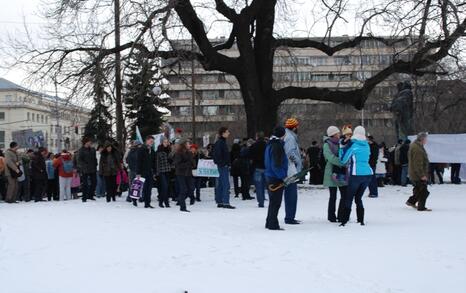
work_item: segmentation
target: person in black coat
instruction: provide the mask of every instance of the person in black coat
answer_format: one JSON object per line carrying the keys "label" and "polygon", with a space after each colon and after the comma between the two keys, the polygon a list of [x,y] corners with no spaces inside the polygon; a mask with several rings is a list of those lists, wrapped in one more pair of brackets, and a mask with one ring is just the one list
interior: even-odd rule
{"label": "person in black coat", "polygon": [[48,181],[45,159],[49,153],[46,148],[41,147],[32,157],[30,166],[34,201],[36,202],[43,201],[43,196],[45,193],[47,185],[47,179]]}
{"label": "person in black coat", "polygon": [[401,185],[403,186],[407,186],[408,180],[408,168],[409,164],[408,157],[409,147],[411,143],[412,142],[408,139],[404,141],[399,150],[399,157],[401,168]]}
{"label": "person in black coat", "polygon": [[370,151],[369,164],[373,171],[372,179],[369,186],[369,197],[373,198],[378,197],[378,186],[376,174],[376,167],[378,159],[379,151],[379,147],[377,143],[375,141],[373,136],[368,136],[368,141],[370,149]]}
{"label": "person in black coat", "polygon": [[242,149],[239,157],[232,164],[232,175],[234,169],[236,174],[241,178],[241,187],[240,189],[243,200],[250,200],[255,198],[251,197],[249,191],[250,188],[251,168],[249,160],[249,148],[245,145]]}
{"label": "person in black coat", "polygon": [[76,166],[78,171],[80,175],[80,179],[82,186],[82,201],[86,202],[87,199],[94,200],[96,190],[97,180],[97,161],[96,150],[92,146],[92,140],[88,138],[84,138],[82,142],[82,146],[77,153],[76,160]]}
{"label": "person in black coat", "polygon": [[[156,172],[156,159],[155,152],[153,149],[154,140],[153,136],[148,135],[145,139],[145,144],[139,148],[137,156],[136,173],[138,178],[142,177],[145,178],[142,194],[144,201],[144,208],[154,208],[151,205],[151,196],[153,185],[153,177]],[[133,199],[133,205],[137,206],[137,202]]]}
{"label": "person in black coat", "polygon": [[185,212],[189,212],[186,207],[185,199],[190,196],[191,192],[191,188],[193,187],[192,180],[193,180],[192,171],[195,164],[192,152],[189,149],[189,143],[185,140],[181,139],[178,147],[174,155],[175,172],[176,178],[179,188],[178,199],[178,203],[180,207],[180,211]]}
{"label": "person in black coat", "polygon": [[320,167],[321,148],[317,145],[317,141],[313,141],[311,147],[308,148],[306,153],[309,159],[309,164],[310,172],[309,170],[310,175],[309,182],[310,185],[315,185],[322,184],[322,180],[323,174],[322,170]]}
{"label": "person in black coat", "polygon": [[239,186],[240,170],[236,166],[235,162],[240,158],[241,150],[241,145],[238,143],[234,143],[232,146],[230,154],[230,161],[232,165],[231,172],[231,176],[233,177],[233,181],[235,196],[235,198],[239,197],[239,193],[241,192],[240,184]]}
{"label": "person in black coat", "polygon": [[267,144],[265,140],[264,132],[258,132],[256,135],[256,142],[252,144],[249,150],[249,156],[252,162],[252,166],[254,170],[254,183],[256,191],[256,195],[259,207],[262,208],[264,207],[265,195],[266,184],[265,171],[265,151]]}

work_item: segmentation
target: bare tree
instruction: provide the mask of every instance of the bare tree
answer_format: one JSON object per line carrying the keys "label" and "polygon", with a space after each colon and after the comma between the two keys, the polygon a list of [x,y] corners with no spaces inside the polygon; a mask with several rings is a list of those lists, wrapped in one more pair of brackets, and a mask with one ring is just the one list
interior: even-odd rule
{"label": "bare tree", "polygon": [[[277,112],[281,103],[289,99],[309,99],[354,105],[357,109],[361,109],[372,90],[392,74],[400,73],[421,76],[427,73],[434,73],[436,63],[449,55],[452,48],[458,40],[465,35],[466,25],[465,2],[457,0],[394,0],[363,2],[357,7],[351,9],[347,0],[323,0],[315,4],[323,14],[320,19],[326,23],[324,32],[316,30],[313,35],[320,34],[323,38],[280,38],[275,31],[277,18],[286,18],[289,1],[271,0],[253,0],[249,1],[225,0],[198,1],[182,0],[169,0],[153,1],[145,0],[121,1],[121,45],[112,44],[108,38],[116,32],[105,23],[89,17],[98,13],[98,19],[111,18],[111,0],[57,0],[53,16],[60,24],[73,12],[76,19],[81,19],[83,15],[88,16],[91,24],[86,27],[91,33],[80,34],[82,28],[76,23],[68,29],[58,26],[49,37],[59,40],[44,49],[24,50],[19,61],[34,65],[44,76],[54,71],[59,71],[63,77],[62,83],[72,80],[75,85],[97,62],[112,62],[116,52],[121,52],[124,61],[136,50],[143,52],[152,58],[177,58],[181,60],[196,60],[208,71],[220,71],[235,76],[240,86],[245,108],[249,137],[258,129],[270,131],[277,121]],[[274,57],[277,49],[290,48],[314,48],[329,56],[363,45],[370,40],[396,49],[397,54],[407,50],[414,51],[409,60],[394,58],[390,64],[371,77],[362,81],[360,87],[350,90],[337,90],[311,86],[303,87],[291,85],[282,87],[274,87]],[[359,32],[353,37],[338,43],[332,43],[333,29],[341,22],[346,23],[350,19],[359,25]],[[229,36],[224,43],[213,43],[207,34],[219,26],[229,28]],[[197,51],[178,47],[174,40],[187,37],[189,32],[197,46]],[[76,59],[83,58],[83,52],[97,52],[95,60],[88,65],[75,66]],[[240,56],[228,56],[222,51],[236,45]],[[389,33],[381,37],[372,27],[378,27]]]}

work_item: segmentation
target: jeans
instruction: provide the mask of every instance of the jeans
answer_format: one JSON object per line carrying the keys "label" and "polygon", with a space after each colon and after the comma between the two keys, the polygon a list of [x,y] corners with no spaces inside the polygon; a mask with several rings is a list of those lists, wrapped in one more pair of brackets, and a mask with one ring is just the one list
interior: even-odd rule
{"label": "jeans", "polygon": [[82,200],[84,203],[87,199],[91,199],[94,198],[96,189],[96,173],[90,173],[86,174],[82,174],[80,180],[81,180],[82,188]]}
{"label": "jeans", "polygon": [[153,173],[151,172],[150,174],[146,174],[146,176],[142,176],[145,178],[144,186],[143,184],[142,196],[144,200],[145,206],[145,207],[149,207],[151,202],[151,198],[153,185]]}
{"label": "jeans", "polygon": [[177,181],[179,186],[178,201],[179,207],[180,205],[180,210],[186,210],[186,204],[185,199],[191,194],[192,180],[192,176],[181,176],[177,175],[176,178]]}
{"label": "jeans", "polygon": [[408,164],[404,164],[402,165],[401,174],[401,184],[402,186],[406,186],[407,184],[408,168]]}
{"label": "jeans", "polygon": [[227,205],[229,204],[230,196],[230,191],[229,172],[229,168],[228,166],[224,166],[222,167],[218,167],[220,177],[216,178],[215,199],[217,204],[222,204]]}
{"label": "jeans", "polygon": [[263,169],[256,169],[254,175],[254,182],[256,191],[256,195],[259,207],[264,207],[265,195],[266,182],[265,175],[265,170]]}
{"label": "jeans", "polygon": [[378,188],[377,177],[374,173],[374,175],[371,175],[371,180],[369,184],[369,195],[373,197],[378,197]]}
{"label": "jeans", "polygon": [[71,193],[71,184],[72,178],[70,177],[59,177],[59,181],[60,193],[59,192],[60,201],[73,199],[72,198]]}
{"label": "jeans", "polygon": [[162,203],[168,204],[169,203],[168,199],[169,185],[168,179],[169,181],[169,173],[160,173],[158,177],[158,190],[159,196],[158,198],[159,202],[164,202]]}
{"label": "jeans", "polygon": [[[283,196],[283,194],[284,188],[277,189],[279,190],[269,192],[269,203],[267,216],[266,223],[265,227],[269,229],[278,229],[280,228],[278,218],[279,209],[280,209]],[[267,180],[267,184],[272,184],[277,183],[272,180]]]}
{"label": "jeans", "polygon": [[[329,187],[329,193],[330,193],[328,205],[328,220],[333,222],[337,220],[338,219],[342,219],[342,214],[343,210],[346,200],[347,186],[343,186],[339,187]],[[341,190],[340,191],[340,200],[338,208],[337,215],[335,215],[336,209],[337,193],[337,189]]]}
{"label": "jeans", "polygon": [[194,198],[199,200],[200,198],[201,183],[203,178],[201,177],[192,177],[191,182],[190,195],[188,196],[192,199],[194,199]]}
{"label": "jeans", "polygon": [[296,213],[297,207],[297,183],[293,183],[285,187],[284,195],[285,201],[285,223],[295,220]]}
{"label": "jeans", "polygon": [[104,181],[103,176],[99,175],[97,175],[96,193],[97,197],[99,197],[99,198],[104,196],[106,192],[105,179]]}
{"label": "jeans", "polygon": [[373,179],[375,177],[372,175],[368,175],[364,176],[350,176],[347,189],[346,198],[345,208],[351,210],[353,199],[355,201],[357,208],[364,208],[362,200],[362,197],[366,189]]}

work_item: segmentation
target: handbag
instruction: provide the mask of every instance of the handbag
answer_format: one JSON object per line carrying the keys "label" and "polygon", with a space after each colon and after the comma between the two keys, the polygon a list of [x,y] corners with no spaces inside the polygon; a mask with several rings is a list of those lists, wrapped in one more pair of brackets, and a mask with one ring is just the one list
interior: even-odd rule
{"label": "handbag", "polygon": [[11,177],[13,178],[17,178],[22,176],[23,174],[23,173],[18,167],[19,172],[17,172],[11,168],[9,167],[8,167],[10,174]]}

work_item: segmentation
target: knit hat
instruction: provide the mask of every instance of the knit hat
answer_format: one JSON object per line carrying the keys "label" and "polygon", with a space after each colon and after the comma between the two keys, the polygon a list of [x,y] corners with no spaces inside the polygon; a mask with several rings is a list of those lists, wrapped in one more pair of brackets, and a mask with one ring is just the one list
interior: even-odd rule
{"label": "knit hat", "polygon": [[288,118],[290,119],[287,119],[285,123],[285,127],[289,129],[293,129],[297,127],[298,127],[299,123],[297,119],[293,118]]}
{"label": "knit hat", "polygon": [[352,134],[352,125],[350,124],[346,124],[348,125],[344,125],[342,128],[342,134],[344,135],[348,135]]}
{"label": "knit hat", "polygon": [[189,147],[192,149],[197,150],[198,149],[198,145],[197,144],[193,144]]}
{"label": "knit hat", "polygon": [[356,140],[366,140],[366,132],[364,127],[362,126],[357,126],[354,131],[353,134],[352,138]]}
{"label": "knit hat", "polygon": [[341,132],[340,131],[336,126],[330,126],[329,128],[328,126],[327,132],[327,136],[330,137],[331,137]]}
{"label": "knit hat", "polygon": [[286,131],[284,130],[286,129],[280,126],[277,126],[273,131],[273,136],[280,138],[284,136],[285,136]]}

